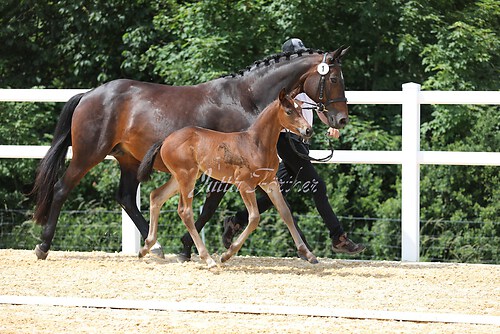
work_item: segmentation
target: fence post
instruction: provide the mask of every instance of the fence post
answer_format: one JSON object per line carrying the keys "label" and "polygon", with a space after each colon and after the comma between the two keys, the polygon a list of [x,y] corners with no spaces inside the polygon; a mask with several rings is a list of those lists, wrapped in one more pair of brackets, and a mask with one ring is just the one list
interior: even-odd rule
{"label": "fence post", "polygon": [[[127,254],[138,254],[140,247],[141,236],[133,221],[125,211],[126,210],[122,209],[122,253]],[[140,184],[137,189],[136,200],[137,206],[140,210]]]}
{"label": "fence post", "polygon": [[401,261],[419,262],[420,246],[420,167],[419,163],[420,145],[420,103],[419,98],[421,85],[414,83],[407,83],[402,85],[403,92],[402,111],[402,152],[403,156],[402,163],[402,210],[401,214],[402,218],[402,252]]}

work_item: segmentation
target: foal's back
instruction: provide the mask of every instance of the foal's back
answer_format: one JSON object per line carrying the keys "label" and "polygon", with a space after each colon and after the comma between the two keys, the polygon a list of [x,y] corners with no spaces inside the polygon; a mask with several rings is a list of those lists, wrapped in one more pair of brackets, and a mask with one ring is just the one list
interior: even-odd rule
{"label": "foal's back", "polygon": [[234,184],[241,181],[250,182],[255,186],[264,181],[271,181],[274,177],[279,163],[275,145],[263,153],[259,138],[249,131],[226,133],[219,132],[203,128],[191,126],[177,131],[164,140],[160,153],[163,161],[172,173],[191,173],[194,168],[200,173],[205,173],[209,176],[224,182]]}

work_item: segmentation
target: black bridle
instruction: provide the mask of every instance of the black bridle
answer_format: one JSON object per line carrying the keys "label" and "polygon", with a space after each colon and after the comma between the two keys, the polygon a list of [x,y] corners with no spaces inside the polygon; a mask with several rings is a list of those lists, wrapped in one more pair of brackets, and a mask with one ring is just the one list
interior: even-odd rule
{"label": "black bridle", "polygon": [[[316,103],[317,108],[318,108],[317,112],[324,112],[322,113],[328,112],[327,107],[329,105],[333,103],[342,102],[348,103],[347,102],[347,98],[346,100],[345,96],[331,99],[327,100],[324,104],[322,101],[324,97],[325,93],[325,84],[326,76],[330,73],[329,69],[326,73],[322,74],[320,73],[321,76],[318,84],[319,98],[319,102]],[[328,68],[331,68],[337,66],[341,67],[340,61],[337,65],[334,60],[334,63],[328,65]],[[321,64],[326,64],[326,58],[328,54],[329,53],[325,53]]]}
{"label": "black bridle", "polygon": [[[320,73],[320,79],[318,83],[318,93],[319,101],[314,104],[306,101],[301,101],[311,106],[307,107],[303,107],[302,109],[312,109],[313,112],[317,112],[326,113],[330,111],[327,108],[330,104],[339,102],[343,102],[347,103],[346,96],[330,99],[324,102],[323,101],[325,94],[325,85],[326,75],[330,74],[330,69],[324,73]],[[289,143],[295,153],[300,157],[306,160],[321,162],[325,162],[330,160],[333,156],[334,150],[333,146],[333,142],[329,137],[328,139],[330,150],[331,151],[329,155],[323,158],[319,158],[319,159],[311,157],[307,154],[303,154],[297,150],[289,132],[288,137]],[[329,69],[336,66],[341,66],[340,63],[336,64],[335,63],[327,65]],[[321,65],[326,63],[326,58],[329,53],[325,53]]]}

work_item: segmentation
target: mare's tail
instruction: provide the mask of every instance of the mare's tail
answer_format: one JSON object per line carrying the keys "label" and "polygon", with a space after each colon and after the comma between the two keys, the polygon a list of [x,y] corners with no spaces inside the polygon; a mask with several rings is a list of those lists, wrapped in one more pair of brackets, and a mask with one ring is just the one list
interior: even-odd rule
{"label": "mare's tail", "polygon": [[138,169],[137,177],[140,182],[143,182],[149,180],[151,173],[152,173],[155,159],[161,148],[163,143],[163,140],[152,145],[142,160]]}
{"label": "mare's tail", "polygon": [[36,195],[36,208],[32,219],[38,224],[45,225],[47,221],[53,198],[54,186],[58,179],[60,171],[63,169],[68,148],[71,144],[71,122],[74,111],[84,94],[83,93],[74,96],[65,104],[60,115],[54,134],[53,140],[51,146],[37,168],[36,177],[33,189],[29,195]]}

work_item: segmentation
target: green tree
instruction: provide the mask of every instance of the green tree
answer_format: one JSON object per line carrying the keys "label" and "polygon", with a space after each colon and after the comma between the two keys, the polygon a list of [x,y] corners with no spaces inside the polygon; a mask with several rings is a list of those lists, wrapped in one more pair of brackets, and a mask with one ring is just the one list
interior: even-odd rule
{"label": "green tree", "polygon": [[[15,1],[7,0],[0,4],[0,38],[4,47],[0,49],[0,86],[16,88],[41,87],[90,88],[112,79],[124,77],[177,85],[196,84],[246,67],[254,61],[279,51],[283,41],[290,37],[299,37],[311,48],[334,50],[342,44],[352,46],[342,66],[348,90],[400,90],[402,83],[412,81],[422,83],[424,90],[498,90],[499,3],[493,0],[471,1],[420,1],[380,0],[365,2],[338,0],[178,1],[112,0],[107,2],[62,0],[43,3],[30,0]],[[428,259],[480,261],[487,259],[498,262],[498,254],[486,245],[498,243],[499,202],[497,167],[426,166],[421,169],[423,254]],[[399,166],[355,165],[317,165],[328,186],[333,209],[343,218],[346,229],[361,236],[371,246],[364,256],[368,258],[395,259],[399,258],[400,170]],[[425,106],[422,111],[422,146],[423,150],[496,151],[499,146],[500,121],[496,108],[487,106]],[[335,149],[381,150],[399,150],[401,146],[401,116],[399,106],[355,106],[350,106],[351,124],[342,131],[341,140],[335,143]],[[2,127],[0,133],[1,143],[32,144],[49,144],[61,105],[1,104]],[[90,207],[98,211],[112,211],[118,207],[113,199],[119,173],[115,162],[108,161],[94,168],[72,194],[65,208],[75,210]],[[0,179],[5,186],[0,189],[2,208],[32,208],[21,192],[33,177],[35,161],[11,161],[0,161]],[[330,256],[326,230],[318,221],[312,201],[302,194],[292,194],[289,198],[303,228],[317,246],[320,256]],[[271,246],[277,254],[293,255],[291,241],[271,214],[264,221],[262,235],[256,234],[244,251],[250,252]],[[185,232],[174,212],[166,212],[164,238]],[[235,192],[227,195],[220,207],[230,211],[243,207]],[[312,149],[326,149],[325,128],[318,123]],[[143,186],[143,203],[148,203],[147,192],[166,178],[158,172],[154,181]],[[220,224],[214,224],[213,230],[208,237],[215,247],[220,247]],[[113,234],[97,221],[94,232],[79,230],[83,234]],[[22,230],[27,227],[18,216],[7,219]],[[213,221],[220,221],[227,212],[221,211]],[[69,215],[62,220],[75,222],[79,219]],[[450,224],[451,219],[473,223]],[[201,206],[204,197],[198,196],[196,206]],[[180,245],[175,241],[172,252]]]}

